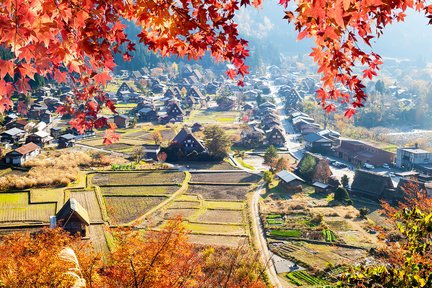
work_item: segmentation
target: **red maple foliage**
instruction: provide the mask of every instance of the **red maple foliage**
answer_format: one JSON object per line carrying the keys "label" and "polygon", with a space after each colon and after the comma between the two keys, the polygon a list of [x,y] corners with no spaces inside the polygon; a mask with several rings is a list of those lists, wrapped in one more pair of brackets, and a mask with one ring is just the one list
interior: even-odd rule
{"label": "red maple foliage", "polygon": [[[208,50],[215,61],[229,61],[235,66],[226,73],[232,79],[237,79],[239,86],[243,85],[242,79],[249,69],[244,62],[249,53],[246,40],[240,38],[234,16],[241,6],[261,6],[261,0],[182,0],[178,1],[166,0],[149,1],[145,0],[128,1],[120,0],[56,0],[1,0],[0,5],[0,45],[13,53],[12,59],[0,61],[0,113],[12,106],[11,97],[13,92],[26,93],[30,90],[29,81],[37,74],[54,79],[60,83],[67,83],[74,88],[75,97],[68,100],[57,112],[74,114],[72,125],[80,131],[93,127],[98,120],[98,114],[105,105],[115,112],[115,108],[104,95],[102,88],[110,79],[110,72],[115,66],[113,53],[121,53],[126,61],[131,59],[130,52],[135,50],[134,45],[124,31],[125,25],[121,23],[122,19],[133,21],[142,28],[137,37],[150,49],[164,56],[176,55],[190,59],[200,59]],[[381,35],[385,26],[395,21],[403,21],[408,7],[423,12],[432,20],[432,5],[427,6],[425,0],[394,0],[390,1],[376,0],[359,1],[349,0],[297,0],[293,11],[286,11],[285,18],[294,23],[299,34],[297,39],[313,38],[316,46],[310,54],[319,66],[318,72],[322,73],[323,87],[316,92],[322,106],[327,112],[335,110],[335,101],[349,104],[345,115],[351,117],[367,98],[362,80],[376,75],[382,60],[378,54],[359,47],[358,42],[363,42],[369,47],[372,39]],[[355,66],[361,66],[364,71],[360,75],[352,71]],[[279,0],[280,4],[287,10],[289,0]],[[341,92],[339,84],[348,88],[350,92]],[[111,137],[114,133],[108,132],[106,136]]]}

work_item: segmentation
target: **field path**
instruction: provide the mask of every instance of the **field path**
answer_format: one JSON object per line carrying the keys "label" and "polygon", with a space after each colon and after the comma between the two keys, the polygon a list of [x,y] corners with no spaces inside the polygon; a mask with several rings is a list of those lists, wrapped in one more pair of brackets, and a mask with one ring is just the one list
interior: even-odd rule
{"label": "field path", "polygon": [[182,185],[178,190],[165,200],[156,206],[155,206],[138,218],[132,221],[129,225],[138,225],[147,217],[156,211],[160,209],[179,196],[187,191],[191,178],[191,174],[189,172],[185,172],[185,178],[182,183]]}
{"label": "field path", "polygon": [[258,203],[259,201],[260,195],[263,191],[263,187],[267,183],[263,182],[257,188],[252,198],[252,203],[251,207],[252,219],[253,228],[255,232],[254,235],[255,235],[254,239],[255,245],[259,250],[262,260],[262,261],[266,268],[268,276],[271,282],[276,288],[280,288],[284,287],[281,283],[275,269],[271,254],[268,248],[266,240],[264,234],[263,225],[259,213]]}

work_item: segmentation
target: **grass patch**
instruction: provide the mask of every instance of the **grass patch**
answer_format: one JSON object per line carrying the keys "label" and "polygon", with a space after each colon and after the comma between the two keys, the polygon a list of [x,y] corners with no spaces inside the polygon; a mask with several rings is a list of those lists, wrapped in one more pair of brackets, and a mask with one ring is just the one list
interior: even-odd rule
{"label": "grass patch", "polygon": [[294,284],[299,285],[299,286],[303,284],[303,282],[307,284],[308,285],[326,285],[330,284],[330,283],[324,280],[311,275],[305,271],[301,271],[297,271],[286,274],[286,277],[291,280]]}
{"label": "grass patch", "polygon": [[242,210],[244,207],[244,203],[240,202],[219,201],[218,201],[205,201],[204,204],[205,207],[209,209],[217,209],[236,210]]}
{"label": "grass patch", "polygon": [[267,224],[270,225],[280,225],[284,224],[284,221],[281,219],[267,219]]}
{"label": "grass patch", "polygon": [[49,222],[49,217],[56,214],[56,203],[32,204],[29,203],[29,192],[21,192],[19,193],[0,193],[0,222],[8,223],[17,222],[42,222],[46,223]]}
{"label": "grass patch", "polygon": [[267,214],[266,217],[268,219],[282,218],[283,217],[282,214]]}
{"label": "grass patch", "polygon": [[193,232],[198,233],[219,234],[227,234],[244,235],[245,233],[244,227],[239,225],[233,225],[225,224],[221,225],[213,224],[193,223],[186,222],[185,227]]}
{"label": "grass patch", "polygon": [[254,169],[256,168],[251,165],[247,163],[241,158],[236,158],[236,161],[242,166],[247,169],[254,170],[256,170]]}
{"label": "grass patch", "polygon": [[270,232],[270,236],[281,237],[300,237],[301,235],[301,231],[297,230],[271,230]]}

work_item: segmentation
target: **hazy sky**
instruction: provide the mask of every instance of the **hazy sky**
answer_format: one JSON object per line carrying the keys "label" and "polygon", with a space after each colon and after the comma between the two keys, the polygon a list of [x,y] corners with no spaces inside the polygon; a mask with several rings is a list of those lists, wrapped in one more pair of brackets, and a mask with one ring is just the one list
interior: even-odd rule
{"label": "hazy sky", "polygon": [[[296,34],[293,28],[293,25],[289,25],[283,18],[284,14],[282,6],[277,5],[277,0],[273,1],[264,1],[262,10],[249,7],[240,11],[237,17],[240,31],[246,39],[253,38],[257,40],[257,44],[261,41],[270,42],[280,50],[288,54],[309,53],[312,42],[307,40],[296,41]],[[432,62],[432,25],[427,25],[428,21],[422,13],[418,13],[413,11],[409,11],[405,23],[395,23],[387,27],[382,37],[376,40],[374,47],[375,51],[386,57],[408,58],[417,59],[422,56]]]}

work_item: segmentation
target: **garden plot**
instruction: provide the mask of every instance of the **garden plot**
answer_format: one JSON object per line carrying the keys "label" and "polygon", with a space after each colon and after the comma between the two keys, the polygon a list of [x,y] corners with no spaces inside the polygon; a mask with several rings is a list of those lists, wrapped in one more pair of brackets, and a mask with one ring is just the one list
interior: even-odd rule
{"label": "garden plot", "polygon": [[71,193],[70,198],[75,198],[78,202],[88,213],[91,222],[99,222],[103,221],[101,210],[98,200],[94,191],[76,191],[72,192]]}
{"label": "garden plot", "polygon": [[40,222],[49,223],[49,216],[55,215],[56,211],[56,203],[32,204],[29,203],[29,192],[20,192],[18,193],[0,193],[0,223],[28,222]]}
{"label": "garden plot", "polygon": [[173,201],[169,206],[170,209],[179,209],[183,208],[187,209],[194,208],[199,208],[201,204],[199,201]]}
{"label": "garden plot", "polygon": [[99,173],[94,176],[92,180],[92,184],[101,186],[112,185],[141,185],[164,184],[172,184],[181,183],[184,178],[184,172],[162,171],[147,171],[145,172],[121,172]]}
{"label": "garden plot", "polygon": [[184,208],[181,208],[177,209],[168,209],[164,214],[164,219],[174,219],[179,216],[183,218],[183,219],[187,219],[191,216],[199,212],[200,210],[198,209]]}
{"label": "garden plot", "polygon": [[192,124],[196,122],[203,124],[208,124],[223,123],[221,124],[232,123],[237,122],[239,118],[241,113],[238,111],[222,111],[200,110],[193,110],[190,115],[190,117],[186,120],[188,124]]}
{"label": "garden plot", "polygon": [[192,243],[203,245],[216,246],[224,246],[236,248],[243,244],[248,242],[248,237],[242,236],[230,236],[210,235],[194,234],[192,233],[188,235],[189,241]]}
{"label": "garden plot", "polygon": [[146,213],[146,212],[166,199],[166,197],[147,197],[143,196],[131,197],[105,196],[104,198],[111,224],[125,224],[130,222],[138,218]]}
{"label": "garden plot", "polygon": [[191,182],[206,183],[222,183],[226,184],[251,183],[256,183],[260,181],[261,177],[257,175],[251,174],[244,172],[236,172],[222,173],[214,172],[216,173],[211,173],[205,172],[207,173],[191,173],[192,175]]}
{"label": "garden plot", "polygon": [[199,222],[210,223],[232,223],[239,224],[243,223],[243,211],[233,210],[206,210],[206,212],[198,217],[196,220]]}
{"label": "garden plot", "polygon": [[168,195],[172,194],[178,190],[180,186],[174,185],[172,186],[104,186],[100,187],[103,195],[119,195],[123,196],[132,195],[132,196],[139,195],[145,196],[146,195]]}
{"label": "garden plot", "polygon": [[244,226],[242,225],[224,224],[215,224],[199,223],[195,223],[185,222],[184,224],[187,229],[191,230],[192,233],[212,234],[223,235],[236,235],[246,236],[247,234]]}
{"label": "garden plot", "polygon": [[201,195],[204,199],[215,200],[246,200],[246,194],[251,190],[250,186],[244,186],[222,185],[189,185],[188,193],[197,194]]}
{"label": "garden plot", "polygon": [[239,171],[239,169],[233,166],[230,163],[223,161],[218,163],[212,162],[190,162],[184,163],[189,166],[190,169],[203,170],[228,170]]}

